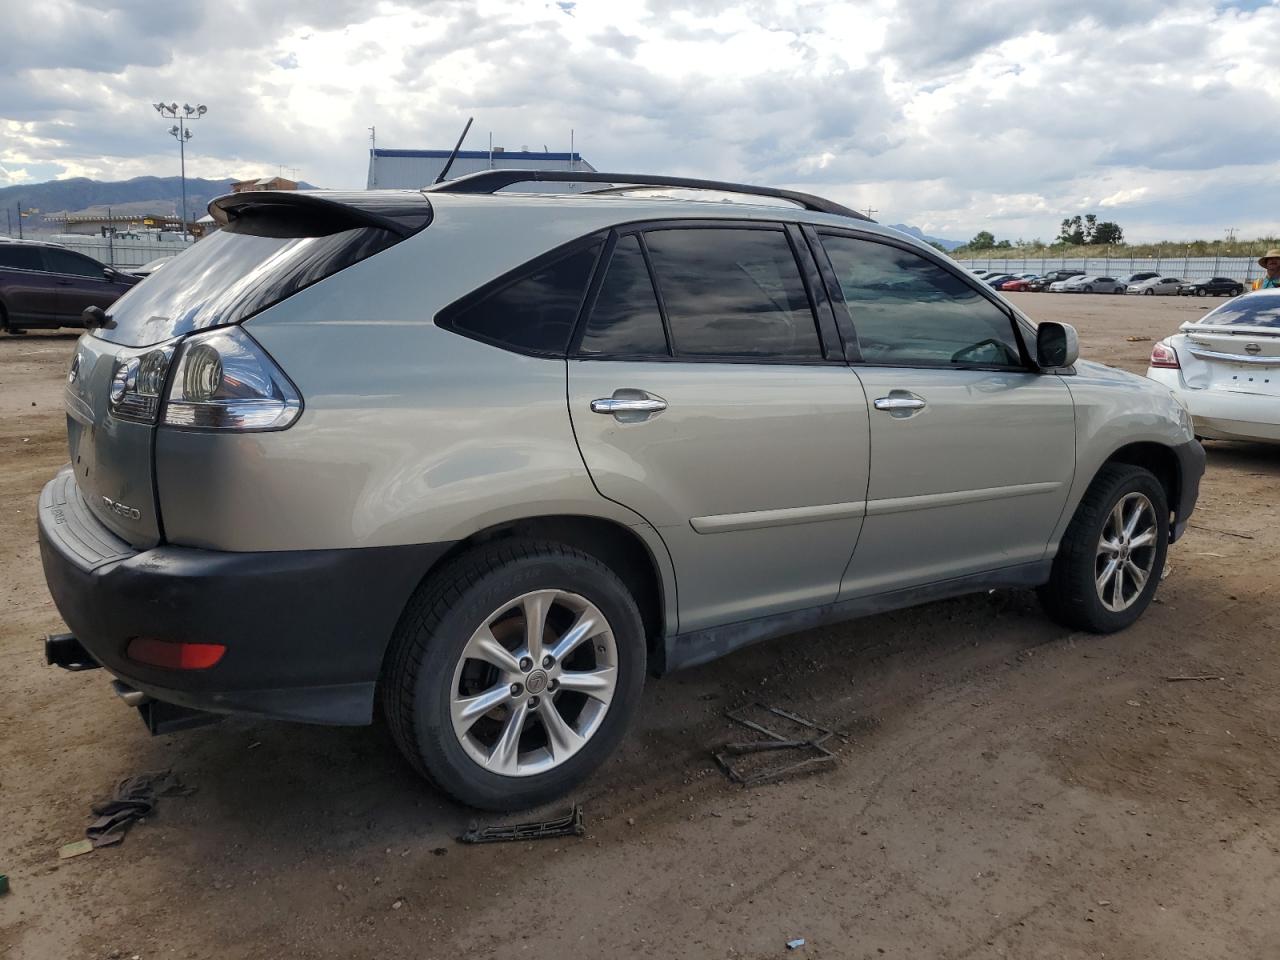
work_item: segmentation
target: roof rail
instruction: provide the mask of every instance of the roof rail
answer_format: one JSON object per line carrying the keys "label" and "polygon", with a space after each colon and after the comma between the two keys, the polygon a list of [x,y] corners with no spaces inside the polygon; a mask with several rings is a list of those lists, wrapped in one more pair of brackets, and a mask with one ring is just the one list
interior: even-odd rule
{"label": "roof rail", "polygon": [[787,200],[807,210],[837,215],[872,222],[869,217],[827,199],[803,192],[713,180],[645,174],[631,174],[588,171],[556,171],[525,169],[496,169],[470,174],[426,187],[427,192],[490,194],[517,183],[534,182],[561,182],[619,184],[719,191]]}

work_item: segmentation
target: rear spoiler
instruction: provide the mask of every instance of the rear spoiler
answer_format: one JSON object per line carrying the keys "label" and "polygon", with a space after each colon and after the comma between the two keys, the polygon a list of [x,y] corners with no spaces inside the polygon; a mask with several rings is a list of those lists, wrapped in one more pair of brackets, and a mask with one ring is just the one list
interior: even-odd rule
{"label": "rear spoiler", "polygon": [[248,232],[285,236],[328,234],[361,227],[372,227],[387,230],[403,238],[419,232],[431,222],[433,211],[429,199],[422,191],[249,191],[221,196],[210,202],[208,210],[215,222],[224,227],[237,223],[253,222]]}

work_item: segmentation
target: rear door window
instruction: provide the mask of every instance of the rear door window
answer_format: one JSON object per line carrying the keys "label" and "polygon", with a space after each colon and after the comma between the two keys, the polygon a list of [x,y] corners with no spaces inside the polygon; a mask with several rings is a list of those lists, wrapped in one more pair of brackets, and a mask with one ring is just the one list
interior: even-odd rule
{"label": "rear door window", "polygon": [[44,269],[41,254],[41,249],[36,246],[24,246],[16,244],[5,244],[0,246],[0,268],[4,267],[39,271]]}
{"label": "rear door window", "polygon": [[839,235],[824,235],[822,240],[837,277],[854,326],[863,363],[900,366],[942,366],[1023,367],[1023,361],[1011,316],[957,275],[917,253],[891,244]]}
{"label": "rear door window", "polygon": [[583,355],[644,358],[669,356],[669,350],[661,314],[648,268],[637,235],[621,237],[615,247],[582,337],[578,352]]}
{"label": "rear door window", "polygon": [[456,309],[451,308],[440,320],[443,325],[475,338],[516,352],[564,357],[602,244],[598,242],[532,268],[532,272],[480,294],[478,298],[466,300]]}
{"label": "rear door window", "polygon": [[813,310],[788,237],[782,229],[677,228],[652,230],[644,234],[658,289],[665,309],[674,353],[677,358],[733,358],[800,361],[820,361],[822,354]]}

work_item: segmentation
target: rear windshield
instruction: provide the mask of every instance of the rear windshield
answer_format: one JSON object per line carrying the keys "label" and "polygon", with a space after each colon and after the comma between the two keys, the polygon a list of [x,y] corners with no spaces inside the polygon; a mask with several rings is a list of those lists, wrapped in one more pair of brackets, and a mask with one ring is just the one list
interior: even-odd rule
{"label": "rear windshield", "polygon": [[264,229],[264,223],[232,223],[198,242],[123,295],[107,311],[116,326],[99,330],[99,337],[128,346],[145,346],[211,326],[237,323],[308,286],[396,243],[401,237],[386,229],[364,226],[313,236],[267,236],[272,232],[299,232]]}
{"label": "rear windshield", "polygon": [[1280,294],[1265,294],[1243,297],[1226,303],[1196,322],[1196,325],[1221,326],[1242,326],[1272,328],[1280,328]]}

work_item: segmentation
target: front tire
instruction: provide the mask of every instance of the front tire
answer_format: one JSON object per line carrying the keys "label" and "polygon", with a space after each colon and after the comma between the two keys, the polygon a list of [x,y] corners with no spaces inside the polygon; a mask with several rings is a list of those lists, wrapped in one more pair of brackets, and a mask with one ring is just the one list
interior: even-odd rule
{"label": "front tire", "polygon": [[1158,587],[1168,547],[1169,513],[1165,491],[1156,477],[1144,468],[1126,464],[1107,464],[1099,471],[1077,509],[1059,547],[1049,582],[1038,590],[1042,605],[1051,618],[1069,628],[1104,634],[1126,629],[1146,610]]}
{"label": "front tire", "polygon": [[1145,290],[1144,289],[1143,294],[1147,296],[1154,296],[1154,290],[1149,288]]}
{"label": "front tire", "polygon": [[504,539],[464,555],[420,587],[403,614],[387,656],[382,685],[384,713],[398,746],[418,772],[462,803],[489,810],[512,810],[538,805],[566,794],[600,766],[622,739],[639,705],[646,667],[645,631],[635,601],[618,577],[597,559],[557,542]]}
{"label": "front tire", "polygon": [[1196,289],[1195,294],[1198,297],[1204,297],[1208,295],[1208,290],[1202,287]]}

